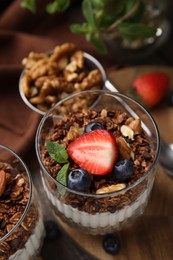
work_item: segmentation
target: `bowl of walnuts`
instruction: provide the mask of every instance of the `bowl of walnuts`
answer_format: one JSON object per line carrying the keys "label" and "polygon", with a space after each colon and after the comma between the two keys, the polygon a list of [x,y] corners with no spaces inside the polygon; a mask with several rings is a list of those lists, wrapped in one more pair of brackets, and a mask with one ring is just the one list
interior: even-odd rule
{"label": "bowl of walnuts", "polygon": [[30,52],[22,61],[23,67],[24,67],[19,80],[19,91],[23,100],[29,108],[42,115],[43,115],[57,103],[69,95],[86,90],[94,90],[103,88],[106,77],[105,71],[100,63],[91,55],[81,50],[78,50],[73,43],[66,43],[56,46],[52,51],[45,53]]}

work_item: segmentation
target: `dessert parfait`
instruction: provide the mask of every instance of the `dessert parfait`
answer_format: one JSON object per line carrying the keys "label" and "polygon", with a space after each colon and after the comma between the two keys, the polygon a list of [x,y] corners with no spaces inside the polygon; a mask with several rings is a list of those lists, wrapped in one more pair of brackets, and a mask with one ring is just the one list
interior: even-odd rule
{"label": "dessert parfait", "polygon": [[[39,113],[43,115],[44,114],[59,101],[63,99],[67,96],[71,94],[85,90],[101,89],[103,85],[103,78],[105,78],[105,73],[101,65],[95,58],[88,54],[76,48],[76,46],[72,43],[64,43],[55,47],[52,52],[44,53],[30,52],[27,57],[24,58],[22,62],[24,69],[21,75],[19,84],[19,88],[21,96],[24,101],[30,108]],[[87,101],[83,100],[83,104]]]}
{"label": "dessert parfait", "polygon": [[36,192],[32,184],[31,178],[29,173],[26,167],[19,157],[12,151],[4,146],[0,145],[0,259],[6,260],[7,259],[28,260],[37,256],[40,251],[45,234],[42,214],[40,205],[38,197]]}
{"label": "dessert parfait", "polygon": [[[41,121],[37,132],[36,141],[36,148],[38,159],[40,163],[43,185],[48,198],[55,212],[61,219],[79,230],[92,234],[105,234],[122,228],[128,223],[141,214],[146,206],[153,185],[156,169],[159,146],[159,136],[157,128],[152,118],[144,108],[132,99],[121,94],[101,90],[99,91],[85,91],[71,96],[60,102],[45,115]],[[75,101],[77,96],[80,103],[80,96],[97,100],[92,106],[80,108],[80,104],[76,103],[74,109],[64,112],[63,106],[70,101]]]}

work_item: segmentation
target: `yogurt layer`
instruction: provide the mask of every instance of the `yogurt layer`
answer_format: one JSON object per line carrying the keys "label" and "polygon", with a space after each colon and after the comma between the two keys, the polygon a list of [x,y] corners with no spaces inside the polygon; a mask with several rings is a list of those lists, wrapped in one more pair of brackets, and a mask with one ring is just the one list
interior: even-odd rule
{"label": "yogurt layer", "polygon": [[75,208],[60,201],[49,189],[46,184],[44,177],[42,177],[43,186],[48,198],[57,214],[59,214],[64,221],[69,223],[70,222],[72,226],[76,227],[80,226],[82,229],[88,233],[90,233],[90,229],[96,234],[103,234],[109,230],[111,231],[112,229],[116,230],[120,230],[123,226],[125,224],[143,213],[145,207],[146,207],[148,200],[153,184],[152,180],[149,186],[141,193],[135,201],[130,204],[125,206],[121,209],[113,213],[109,212],[90,214],[86,212],[81,211]]}

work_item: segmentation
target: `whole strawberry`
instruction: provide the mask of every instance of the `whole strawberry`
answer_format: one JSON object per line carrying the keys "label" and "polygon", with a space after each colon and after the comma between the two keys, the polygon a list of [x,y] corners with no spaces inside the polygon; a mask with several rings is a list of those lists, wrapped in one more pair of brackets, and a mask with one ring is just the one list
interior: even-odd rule
{"label": "whole strawberry", "polygon": [[142,75],[136,78],[133,82],[131,88],[130,86],[130,91],[133,97],[134,98],[140,102],[146,107],[148,108],[152,108],[157,105],[158,105],[165,95],[168,88],[169,82],[169,78],[167,74],[163,72],[157,72],[153,73]]}

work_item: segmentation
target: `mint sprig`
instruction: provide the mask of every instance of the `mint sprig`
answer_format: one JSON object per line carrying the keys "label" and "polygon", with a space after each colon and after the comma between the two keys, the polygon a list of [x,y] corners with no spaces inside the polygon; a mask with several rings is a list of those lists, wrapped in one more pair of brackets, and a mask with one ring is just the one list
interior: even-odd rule
{"label": "mint sprig", "polygon": [[63,12],[69,8],[70,4],[70,0],[54,0],[54,1],[47,4],[46,6],[46,10],[49,14],[53,14],[57,12]]}
{"label": "mint sprig", "polygon": [[46,148],[47,150],[52,159],[53,159],[59,163],[64,163],[68,162],[68,155],[66,150],[63,146],[56,142],[50,141],[48,143],[47,141]]}
{"label": "mint sprig", "polygon": [[46,143],[46,148],[51,158],[55,160],[57,162],[61,164],[64,164],[60,170],[58,172],[56,178],[56,180],[65,186],[67,186],[67,174],[69,166],[68,158],[68,154],[66,150],[63,146],[58,143],[53,141],[50,141]]}
{"label": "mint sprig", "polygon": [[67,174],[69,166],[69,163],[65,164],[64,164],[60,170],[57,175],[56,180],[61,183],[65,186],[67,186]]}
{"label": "mint sprig", "polygon": [[36,13],[37,8],[36,4],[36,0],[22,0],[20,4],[21,7],[24,8],[28,9],[30,11],[34,14]]}

